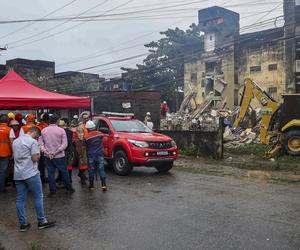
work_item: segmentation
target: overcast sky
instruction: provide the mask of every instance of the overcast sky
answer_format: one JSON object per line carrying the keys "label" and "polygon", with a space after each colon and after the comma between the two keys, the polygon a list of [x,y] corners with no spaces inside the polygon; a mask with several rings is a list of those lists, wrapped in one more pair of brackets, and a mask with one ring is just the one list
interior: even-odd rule
{"label": "overcast sky", "polygon": [[[197,23],[197,10],[216,5],[222,6],[241,14],[241,32],[247,32],[274,27],[274,21],[247,29],[242,27],[282,15],[282,1],[262,0],[218,0],[214,1],[210,0],[154,0],[150,1],[146,0],[48,0],[10,0],[1,2],[1,16],[0,21],[27,19],[35,19],[43,17],[65,5],[65,7],[47,17],[50,18],[80,15],[85,12],[82,16],[91,15],[110,15],[103,18],[107,20],[97,21],[92,20],[83,22],[76,21],[42,22],[24,23],[10,24],[0,24],[0,48],[8,44],[8,50],[1,53],[0,63],[4,64],[6,60],[17,58],[23,58],[56,61],[56,72],[79,70],[92,66],[109,63],[113,61],[135,56],[147,52],[143,44],[160,38],[159,31],[177,27],[185,30],[191,23]],[[132,66],[142,61],[142,57],[109,65],[91,69],[84,72],[104,74],[108,77],[120,73],[119,66]],[[130,14],[114,15],[111,14],[134,12]]]}

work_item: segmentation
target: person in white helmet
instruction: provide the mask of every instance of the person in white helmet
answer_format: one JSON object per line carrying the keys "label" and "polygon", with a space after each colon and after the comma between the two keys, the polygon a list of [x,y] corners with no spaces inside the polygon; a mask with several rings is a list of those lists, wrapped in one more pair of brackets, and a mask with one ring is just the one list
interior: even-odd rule
{"label": "person in white helmet", "polygon": [[151,113],[149,112],[147,112],[145,117],[144,124],[152,130],[154,126],[154,125],[151,118]]}
{"label": "person in white helmet", "polygon": [[87,121],[86,124],[86,128],[88,132],[85,134],[84,138],[87,151],[88,162],[89,182],[89,189],[92,190],[94,189],[94,183],[95,171],[98,171],[100,177],[101,183],[102,191],[107,191],[106,180],[106,178],[104,166],[103,147],[102,140],[103,134],[100,132],[96,130],[96,126],[94,122],[92,121]]}

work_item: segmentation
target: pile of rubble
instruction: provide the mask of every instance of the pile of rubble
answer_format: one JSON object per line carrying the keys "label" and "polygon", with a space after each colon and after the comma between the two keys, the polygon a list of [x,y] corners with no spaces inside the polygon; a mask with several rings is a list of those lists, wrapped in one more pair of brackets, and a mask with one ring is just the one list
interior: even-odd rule
{"label": "pile of rubble", "polygon": [[259,109],[255,110],[255,116],[250,114],[245,117],[241,125],[237,128],[233,128],[233,123],[239,112],[239,106],[231,110],[225,109],[226,101],[220,101],[215,104],[214,100],[211,99],[193,109],[189,108],[183,109],[182,107],[178,113],[168,113],[165,119],[161,119],[161,129],[166,130],[176,130],[199,131],[217,131],[220,127],[220,118],[223,118],[224,136],[224,143],[229,147],[238,147],[244,144],[257,143],[259,142],[260,125],[259,125],[261,117]]}
{"label": "pile of rubble", "polygon": [[220,117],[230,117],[231,111],[224,108],[226,104],[226,101],[220,102],[215,106],[215,100],[212,98],[202,104],[197,106],[196,108],[188,106],[189,97],[183,101],[180,110],[176,113],[168,113],[166,117],[161,120],[161,129],[166,130],[173,130],[204,131],[215,131],[219,129],[220,123]]}
{"label": "pile of rubble", "polygon": [[[224,130],[224,143],[225,143],[227,147],[232,147],[230,148],[238,147],[244,144],[259,143],[260,141],[259,134],[260,136],[260,126],[261,114],[260,109],[253,110],[254,116],[251,117],[251,114],[247,114],[243,120],[242,124],[239,127],[235,128],[231,126],[226,126]],[[234,119],[238,113],[239,109],[239,107],[234,113]]]}

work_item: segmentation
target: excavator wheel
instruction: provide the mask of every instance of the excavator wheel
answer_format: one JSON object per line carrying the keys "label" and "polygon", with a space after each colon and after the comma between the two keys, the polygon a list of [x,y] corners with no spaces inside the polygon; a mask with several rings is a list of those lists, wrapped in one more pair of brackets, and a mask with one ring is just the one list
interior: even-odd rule
{"label": "excavator wheel", "polygon": [[294,156],[300,156],[300,129],[294,129],[289,131],[285,134],[284,145],[285,149],[287,153],[288,154]]}

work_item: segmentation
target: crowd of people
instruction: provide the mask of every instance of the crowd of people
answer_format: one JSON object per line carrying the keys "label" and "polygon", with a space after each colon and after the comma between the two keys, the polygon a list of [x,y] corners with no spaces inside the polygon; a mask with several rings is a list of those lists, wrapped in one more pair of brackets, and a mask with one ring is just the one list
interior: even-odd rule
{"label": "crowd of people", "polygon": [[[33,193],[35,207],[39,229],[51,227],[55,225],[55,221],[48,221],[45,217],[43,203],[43,192],[42,185],[48,182],[49,188],[48,198],[55,197],[57,191],[57,187],[63,186],[67,194],[73,194],[75,191],[72,184],[72,174],[74,169],[78,169],[78,176],[82,185],[86,185],[89,180],[89,190],[95,190],[95,175],[100,177],[102,191],[107,191],[103,154],[102,133],[96,130],[96,125],[90,118],[89,112],[84,112],[79,116],[74,116],[70,124],[68,119],[62,119],[57,115],[42,114],[38,123],[34,114],[30,114],[26,115],[9,113],[0,115],[0,192],[6,192],[6,187],[11,186],[16,187],[17,194],[16,203],[17,213],[20,225],[20,231],[27,231],[30,227],[30,223],[27,222],[25,212],[25,204],[28,191]],[[86,173],[88,170],[88,178]]]}

